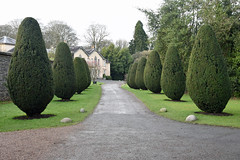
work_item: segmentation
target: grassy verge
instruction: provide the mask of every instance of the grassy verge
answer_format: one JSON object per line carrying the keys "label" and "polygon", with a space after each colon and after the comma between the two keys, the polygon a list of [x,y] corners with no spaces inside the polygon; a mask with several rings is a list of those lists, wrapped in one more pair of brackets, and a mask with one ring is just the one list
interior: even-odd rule
{"label": "grassy verge", "polygon": [[[23,116],[26,114],[20,110],[11,102],[0,102],[0,132],[11,131],[30,129],[43,128],[56,127],[70,125],[78,123],[82,121],[90,114],[91,114],[98,103],[101,96],[101,84],[96,85],[92,85],[87,89],[80,94],[76,94],[70,99],[73,101],[65,102],[59,102],[59,98],[55,97],[45,110],[42,114],[52,114],[57,115],[52,117],[39,119],[25,120],[13,119],[14,117]],[[60,120],[66,117],[72,118],[73,122],[71,123],[61,123]],[[79,112],[81,108],[85,108],[86,112],[84,113]]]}
{"label": "grassy verge", "polygon": [[[233,127],[240,128],[240,122],[239,124],[240,116],[240,100],[236,99],[231,99],[228,103],[224,111],[222,112],[233,114],[233,116],[219,116],[207,115],[197,114],[194,112],[200,112],[200,111],[192,101],[189,95],[184,95],[181,100],[185,101],[187,102],[181,102],[167,101],[170,99],[163,94],[154,94],[149,91],[137,90],[129,88],[126,84],[121,87],[131,92],[146,105],[149,109],[151,111],[157,114],[170,119],[178,121],[185,122],[185,119],[188,115],[193,114],[197,116],[198,120],[192,123],[203,124],[221,126]],[[159,112],[160,108],[167,108],[168,112],[162,113]]]}

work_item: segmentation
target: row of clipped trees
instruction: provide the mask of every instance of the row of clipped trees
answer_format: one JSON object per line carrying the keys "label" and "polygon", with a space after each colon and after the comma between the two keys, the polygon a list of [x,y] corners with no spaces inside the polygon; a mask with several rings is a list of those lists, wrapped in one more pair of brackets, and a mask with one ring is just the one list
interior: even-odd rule
{"label": "row of clipped trees", "polygon": [[55,60],[52,68],[48,58],[40,27],[37,21],[33,18],[27,16],[21,23],[18,30],[16,45],[12,57],[8,73],[7,84],[12,101],[16,106],[30,117],[36,116],[42,113],[53,98],[54,94],[63,100],[69,100],[75,92],[80,93],[90,85],[91,81],[90,74],[87,63],[84,59],[77,58],[73,61],[68,45],[62,42],[58,44],[56,51]]}
{"label": "row of clipped trees", "polygon": [[164,93],[169,99],[179,101],[185,92],[186,86],[191,98],[198,108],[206,112],[215,113],[221,113],[224,109],[231,96],[231,87],[226,65],[214,32],[209,25],[203,25],[200,29],[198,33],[191,53],[187,75],[187,79],[184,73],[177,47],[173,44],[170,45],[167,50],[165,59],[162,67],[159,55],[155,50],[151,52],[147,59],[143,57],[137,62],[134,63],[130,66],[128,74],[127,83],[131,88],[144,90],[148,89],[154,93],[160,93],[162,89]]}

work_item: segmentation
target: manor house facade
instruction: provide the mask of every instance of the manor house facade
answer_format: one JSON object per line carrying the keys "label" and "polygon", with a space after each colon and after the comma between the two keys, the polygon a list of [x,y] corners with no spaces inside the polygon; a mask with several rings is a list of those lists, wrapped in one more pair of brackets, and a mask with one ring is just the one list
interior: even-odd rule
{"label": "manor house facade", "polygon": [[92,73],[93,73],[93,69],[94,70],[98,71],[96,73],[97,78],[103,78],[103,75],[110,76],[110,62],[105,58],[98,52],[93,49],[84,49],[84,48],[80,46],[73,49],[72,52],[74,56],[75,59],[77,57],[84,58],[88,64],[89,67]]}

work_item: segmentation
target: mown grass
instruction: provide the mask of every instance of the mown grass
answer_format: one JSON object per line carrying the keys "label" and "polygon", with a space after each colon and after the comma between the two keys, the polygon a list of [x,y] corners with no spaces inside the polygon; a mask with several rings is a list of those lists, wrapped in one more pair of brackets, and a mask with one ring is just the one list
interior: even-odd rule
{"label": "mown grass", "polygon": [[[232,116],[223,116],[207,115],[197,114],[194,112],[201,112],[193,102],[189,96],[189,95],[186,94],[180,99],[187,102],[181,102],[169,101],[169,98],[167,97],[163,94],[153,94],[153,93],[149,91],[139,90],[132,89],[127,86],[129,85],[124,85],[121,87],[131,92],[146,105],[149,109],[151,111],[161,116],[174,120],[184,122],[187,116],[193,114],[199,119],[193,123],[211,125],[233,127],[240,128],[240,100],[238,99],[233,99],[229,100],[228,104],[223,112],[233,114]],[[159,112],[160,108],[167,108],[168,112],[162,113]]]}
{"label": "mown grass", "polygon": [[[25,113],[20,110],[11,102],[0,102],[0,132],[11,131],[31,129],[42,128],[56,127],[76,124],[84,120],[88,115],[92,113],[99,101],[101,96],[101,84],[97,85],[92,85],[87,89],[80,94],[76,94],[70,99],[73,101],[63,102],[59,101],[60,99],[56,97],[51,101],[45,110],[42,114],[54,114],[55,116],[47,118],[24,120],[14,119],[14,117],[25,116]],[[60,120],[66,117],[72,118],[73,122],[71,123],[61,123]],[[83,108],[87,111],[84,113],[80,113],[80,108]]]}

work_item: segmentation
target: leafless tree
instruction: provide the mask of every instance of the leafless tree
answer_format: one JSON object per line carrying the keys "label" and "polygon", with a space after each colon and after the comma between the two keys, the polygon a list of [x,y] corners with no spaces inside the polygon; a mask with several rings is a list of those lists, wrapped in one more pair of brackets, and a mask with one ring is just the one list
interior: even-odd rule
{"label": "leafless tree", "polygon": [[107,29],[105,25],[95,24],[91,24],[93,25],[90,25],[86,32],[86,34],[84,36],[85,39],[88,44],[93,47],[96,51],[100,52],[101,48],[105,45],[106,40],[105,38],[110,35],[109,34],[107,31]]}
{"label": "leafless tree", "polygon": [[118,46],[120,49],[125,48],[127,48],[129,43],[125,40],[120,39],[118,40],[117,40],[115,44],[117,48]]}
{"label": "leafless tree", "polygon": [[56,48],[57,44],[60,42],[65,42],[71,47],[76,46],[78,42],[78,38],[76,32],[70,26],[65,23],[61,21],[52,21],[48,23],[47,26],[44,27],[43,32],[44,38],[46,45],[47,48]]}
{"label": "leafless tree", "polygon": [[9,22],[9,23],[4,25],[0,25],[0,37],[5,36],[6,36],[16,39],[17,34],[19,26],[22,20],[20,19],[16,19]]}

